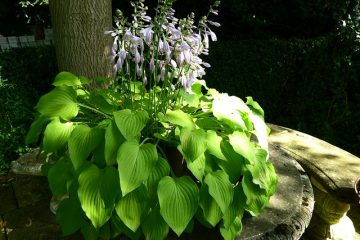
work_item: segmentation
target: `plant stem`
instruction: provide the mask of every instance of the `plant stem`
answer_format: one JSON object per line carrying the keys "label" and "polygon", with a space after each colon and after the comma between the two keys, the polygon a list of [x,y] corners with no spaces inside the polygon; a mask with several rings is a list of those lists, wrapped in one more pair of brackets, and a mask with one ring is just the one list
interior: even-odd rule
{"label": "plant stem", "polygon": [[92,107],[79,103],[78,104],[79,106],[90,110],[94,112],[98,113],[106,117],[107,118],[111,119],[112,118],[108,115]]}

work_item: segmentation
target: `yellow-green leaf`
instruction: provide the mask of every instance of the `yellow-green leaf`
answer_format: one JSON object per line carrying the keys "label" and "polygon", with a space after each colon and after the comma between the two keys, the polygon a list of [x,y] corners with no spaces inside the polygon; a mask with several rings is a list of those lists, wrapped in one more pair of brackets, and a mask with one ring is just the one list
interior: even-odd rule
{"label": "yellow-green leaf", "polygon": [[189,177],[185,176],[178,178],[173,178],[166,176],[159,182],[158,191],[158,195],[160,207],[160,212],[165,221],[175,233],[179,236],[184,231],[191,220],[195,214],[197,210],[199,202],[199,192],[198,188],[193,180]]}
{"label": "yellow-green leaf", "polygon": [[233,187],[230,181],[229,180],[228,175],[223,170],[219,170],[215,172],[208,173],[205,178],[204,181],[207,185],[209,189],[209,194],[212,196],[219,206],[222,212],[225,213],[227,210],[233,199]]}
{"label": "yellow-green leaf", "polygon": [[128,109],[124,109],[113,113],[117,127],[118,127],[121,133],[125,138],[127,140],[132,140],[137,139],[140,137],[142,129],[145,127],[147,122],[149,118],[148,114],[145,110],[139,111],[132,111]]}
{"label": "yellow-green leaf", "polygon": [[50,117],[60,117],[66,120],[70,120],[78,115],[79,107],[76,101],[76,91],[71,87],[62,86],[64,87],[58,87],[46,94],[41,97],[35,109],[40,112],[42,115]]}
{"label": "yellow-green leaf", "polygon": [[87,158],[93,150],[95,150],[104,137],[104,133],[102,129],[98,128],[91,128],[85,124],[83,124],[75,127],[70,136],[68,143],[70,157],[76,171],[84,163]]}
{"label": "yellow-green leaf", "polygon": [[61,122],[59,118],[54,118],[47,126],[44,133],[43,144],[43,148],[46,153],[55,152],[65,146],[69,138],[74,127],[72,122]]}
{"label": "yellow-green leaf", "polygon": [[106,129],[105,136],[105,159],[108,166],[109,166],[113,165],[117,163],[116,156],[117,158],[117,152],[120,146],[125,140],[124,138],[117,127],[114,121],[112,121],[108,126]]}
{"label": "yellow-green leaf", "polygon": [[164,220],[160,214],[159,209],[160,208],[154,208],[145,219],[141,226],[141,228],[143,231],[146,240],[161,240],[165,239],[168,234],[169,231],[169,227]]}
{"label": "yellow-green leaf", "polygon": [[[110,219],[113,210],[115,206],[115,200],[119,192],[117,182],[118,180],[116,176],[113,172],[112,168],[107,168],[101,171],[95,164],[88,164],[83,170],[80,174],[78,178],[79,185],[78,192],[79,199],[81,203],[81,206],[86,215],[91,221],[94,227],[98,229],[106,223]],[[111,201],[113,201],[111,205]]]}
{"label": "yellow-green leaf", "polygon": [[81,82],[79,78],[73,74],[72,73],[63,71],[56,75],[55,79],[53,83],[54,86],[77,86],[81,85]]}
{"label": "yellow-green leaf", "polygon": [[182,128],[180,134],[180,147],[183,154],[186,159],[190,161],[193,161],[200,157],[206,150],[207,146],[206,141],[206,134],[204,130],[200,129],[196,129],[192,130],[187,128]]}
{"label": "yellow-green leaf", "polygon": [[118,167],[120,178],[120,184],[123,197],[124,196],[140,186],[144,182],[147,180],[150,174],[158,159],[158,155],[157,153],[156,146],[152,144],[145,144],[141,145],[135,141],[125,141],[120,147],[118,151],[117,157]]}
{"label": "yellow-green leaf", "polygon": [[120,199],[116,205],[116,212],[125,225],[134,232],[138,229],[144,216],[149,209],[148,204],[148,198],[146,189],[143,185]]}

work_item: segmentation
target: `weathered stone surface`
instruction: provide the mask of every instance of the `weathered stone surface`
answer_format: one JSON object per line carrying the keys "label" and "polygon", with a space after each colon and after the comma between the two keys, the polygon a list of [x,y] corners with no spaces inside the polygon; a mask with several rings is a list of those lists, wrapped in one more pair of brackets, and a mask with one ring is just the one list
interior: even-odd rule
{"label": "weathered stone surface", "polygon": [[48,183],[46,177],[39,176],[17,175],[16,179],[13,183],[14,192],[18,202],[20,208],[30,205],[32,205],[41,200],[46,199],[49,201],[50,197],[50,192],[48,187]]}
{"label": "weathered stone surface", "polygon": [[315,187],[313,187],[314,192],[314,196],[316,200],[315,204],[314,211],[320,217],[327,223],[331,225],[331,224],[335,224],[339,222],[342,217],[344,217],[349,210],[350,209],[350,205],[346,203],[337,200],[328,193],[321,190]]}
{"label": "weathered stone surface", "polygon": [[330,226],[321,218],[315,213],[313,213],[310,223],[307,229],[306,228],[305,236],[313,240],[325,240],[329,238],[330,236]]}
{"label": "weathered stone surface", "polygon": [[355,201],[358,202],[354,189],[354,183],[360,174],[360,159],[357,157],[341,149],[326,142],[303,133],[290,129],[270,124],[269,127],[273,130],[269,137],[270,144],[280,147],[297,160],[302,165],[309,175],[314,176],[328,192],[339,200],[345,202],[350,203]]}
{"label": "weathered stone surface", "polygon": [[21,156],[15,161],[11,161],[11,171],[17,174],[36,175],[42,175],[41,168],[41,167],[44,163],[46,158],[46,156],[44,153],[40,153],[40,150],[41,149],[37,148],[32,151]]}

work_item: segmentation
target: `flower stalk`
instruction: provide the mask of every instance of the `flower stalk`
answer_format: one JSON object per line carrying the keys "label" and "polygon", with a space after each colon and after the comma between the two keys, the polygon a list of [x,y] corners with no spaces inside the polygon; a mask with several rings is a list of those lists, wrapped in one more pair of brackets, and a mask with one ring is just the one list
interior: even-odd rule
{"label": "flower stalk", "polygon": [[122,87],[121,91],[125,94],[129,94],[130,103],[132,108],[136,100],[131,97],[131,86],[136,87],[136,82],[141,82],[144,86],[141,99],[148,99],[149,104],[146,109],[154,119],[160,111],[165,113],[166,109],[172,108],[177,104],[176,102],[181,88],[190,93],[193,82],[200,81],[205,74],[205,68],[210,67],[210,65],[202,60],[199,56],[208,54],[209,42],[209,36],[212,41],[217,41],[215,33],[211,31],[210,26],[220,26],[220,24],[214,21],[208,20],[210,15],[217,15],[217,8],[220,2],[216,1],[210,7],[206,16],[201,17],[197,24],[195,21],[195,14],[191,13],[185,18],[181,19],[175,18],[175,11],[172,7],[174,0],[159,0],[153,18],[147,15],[148,8],[144,5],[144,0],[137,0],[130,3],[135,10],[130,21],[123,15],[121,11],[117,11],[117,16],[115,20],[115,29],[106,33],[113,35],[114,39],[111,58],[114,62],[113,68],[117,75],[116,82]]}

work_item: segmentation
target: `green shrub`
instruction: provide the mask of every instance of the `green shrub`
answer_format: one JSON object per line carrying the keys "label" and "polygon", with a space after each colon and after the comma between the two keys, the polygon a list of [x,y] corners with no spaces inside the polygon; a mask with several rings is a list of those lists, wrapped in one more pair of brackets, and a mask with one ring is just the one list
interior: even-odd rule
{"label": "green shrub", "polygon": [[358,122],[360,115],[360,92],[355,90],[360,88],[359,70],[360,60],[355,43],[340,36],[331,35],[326,37],[308,40],[294,39],[250,40],[219,42],[214,44],[208,59],[212,66],[207,72],[206,78],[209,86],[242,97],[250,95],[257,99],[267,112],[266,121],[294,128],[324,139],[359,156],[360,152],[360,126]]}
{"label": "green shrub", "polygon": [[27,151],[25,144],[24,137],[30,126],[31,122],[34,118],[33,113],[33,107],[36,103],[41,95],[49,90],[50,84],[57,71],[55,59],[55,52],[53,47],[44,46],[42,47],[34,47],[14,49],[0,53],[0,105],[2,106],[0,110],[0,171],[5,169],[11,161],[16,159],[20,154]]}

